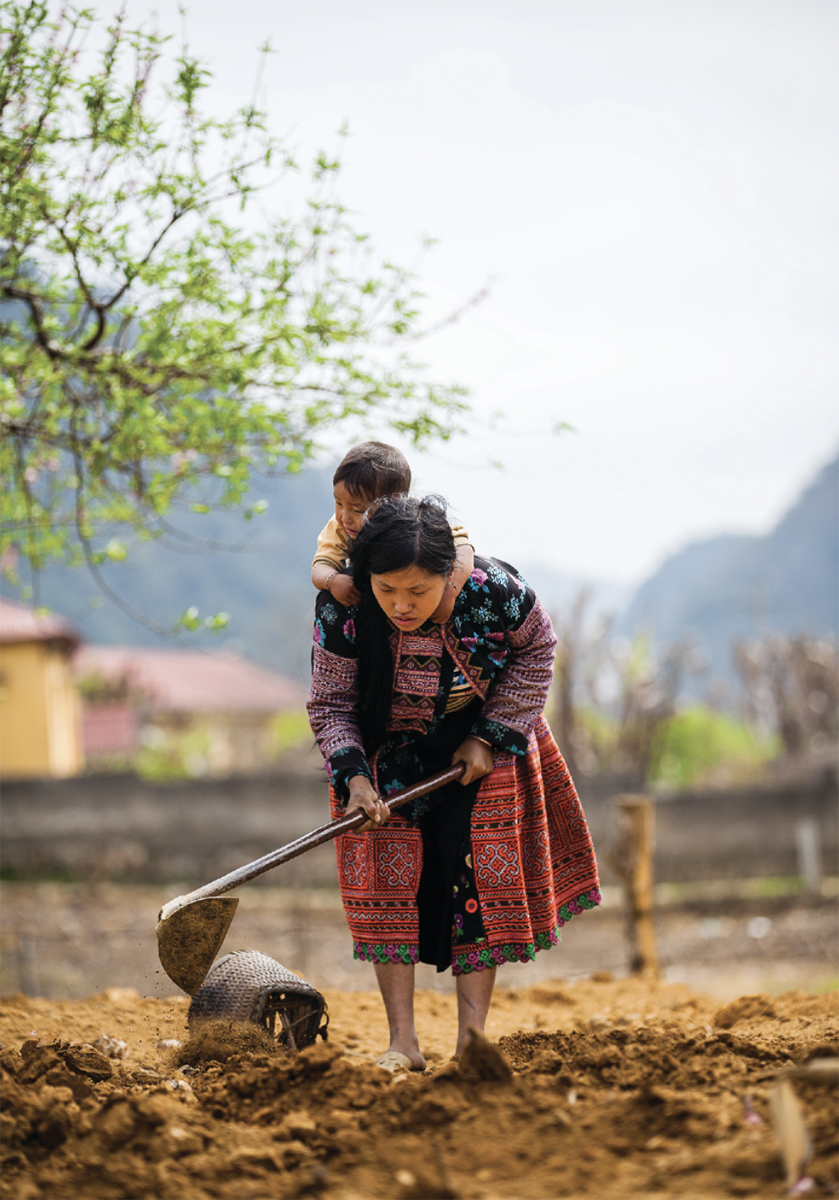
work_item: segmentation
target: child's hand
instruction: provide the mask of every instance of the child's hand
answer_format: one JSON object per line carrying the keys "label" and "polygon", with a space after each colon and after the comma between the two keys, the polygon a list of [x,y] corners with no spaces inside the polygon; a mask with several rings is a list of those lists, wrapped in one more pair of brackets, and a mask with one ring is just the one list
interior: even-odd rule
{"label": "child's hand", "polygon": [[355,587],[351,576],[342,572],[334,574],[329,581],[328,590],[333,597],[345,607],[354,605],[360,602],[361,596]]}
{"label": "child's hand", "polygon": [[442,624],[451,616],[458,593],[449,581],[444,591],[443,595],[431,618],[435,623]]}

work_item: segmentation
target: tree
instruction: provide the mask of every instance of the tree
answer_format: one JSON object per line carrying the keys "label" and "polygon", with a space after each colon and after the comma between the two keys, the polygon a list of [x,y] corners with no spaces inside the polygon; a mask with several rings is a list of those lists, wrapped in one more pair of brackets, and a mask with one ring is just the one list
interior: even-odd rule
{"label": "tree", "polygon": [[648,636],[638,635],[630,642],[613,637],[613,619],[605,616],[593,621],[586,614],[590,594],[584,588],[567,612],[553,617],[558,639],[555,696],[555,728],[572,772],[588,776],[611,772],[640,787],[647,781],[652,770],[661,733],[675,713],[683,675],[692,668],[692,651],[686,642],[675,643],[654,654]]}
{"label": "tree", "polygon": [[69,9],[51,20],[45,3],[4,4],[0,34],[0,458],[3,482],[0,548],[15,548],[37,568],[54,558],[97,567],[127,554],[126,532],[148,539],[159,535],[174,504],[189,504],[195,512],[243,500],[251,471],[296,469],[312,451],[319,431],[348,418],[368,419],[421,441],[450,436],[465,405],[463,388],[430,384],[402,347],[421,334],[417,292],[410,273],[386,262],[377,266],[365,236],[355,232],[334,190],[339,161],[322,153],[316,157],[301,217],[268,217],[260,230],[250,224],[259,192],[299,169],[253,103],[222,122],[202,114],[199,101],[211,75],[185,48],[169,64],[170,78],[158,84],[166,39],[115,17],[95,65],[81,48],[94,23],[90,11]]}
{"label": "tree", "polygon": [[787,757],[794,760],[809,757],[816,761],[829,756],[834,762],[839,730],[839,649],[834,639],[775,633],[756,641],[735,643],[733,654],[735,665],[744,686],[746,716],[754,725],[777,736]]}

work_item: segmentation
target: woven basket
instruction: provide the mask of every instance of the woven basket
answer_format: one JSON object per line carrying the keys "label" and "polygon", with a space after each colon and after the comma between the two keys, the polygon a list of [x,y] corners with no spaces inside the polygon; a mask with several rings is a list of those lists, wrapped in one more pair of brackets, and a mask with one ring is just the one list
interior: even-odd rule
{"label": "woven basket", "polygon": [[202,1020],[224,1020],[261,1025],[282,1044],[295,1051],[313,1044],[318,1036],[327,1040],[328,1018],[325,999],[314,987],[298,977],[275,960],[257,951],[245,950],[229,953],[214,963],[204,982],[194,995],[189,1010],[188,1019],[190,1028]]}

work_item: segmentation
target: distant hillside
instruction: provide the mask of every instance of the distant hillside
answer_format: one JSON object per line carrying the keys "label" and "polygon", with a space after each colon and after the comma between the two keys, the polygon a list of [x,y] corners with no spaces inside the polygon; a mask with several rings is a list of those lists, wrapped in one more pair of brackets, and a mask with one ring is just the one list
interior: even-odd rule
{"label": "distant hillside", "polygon": [[[306,469],[301,475],[269,479],[255,477],[247,501],[267,500],[267,511],[247,523],[239,511],[198,515],[186,511],[171,517],[171,524],[191,538],[227,545],[243,543],[240,551],[216,550],[168,535],[158,541],[133,546],[128,561],[103,566],[103,574],[114,590],[147,617],[170,629],[187,607],[195,604],[204,617],[221,610],[230,614],[230,626],[221,634],[179,635],[174,644],[182,647],[232,648],[255,661],[302,679],[309,679],[311,624],[315,594],[310,581],[310,567],[318,534],[332,512],[331,470]],[[86,569],[72,570],[52,565],[39,575],[37,601],[70,619],[89,643],[159,647],[166,644],[102,595]],[[552,612],[567,611],[585,583],[540,564],[529,565],[516,562]],[[616,585],[600,584],[590,588],[592,610],[618,612],[626,602],[626,592]],[[4,580],[0,592],[15,599],[16,592]]]}
{"label": "distant hillside", "polygon": [[644,628],[660,645],[688,636],[693,639],[708,664],[702,680],[732,678],[731,647],[735,640],[758,636],[771,631],[839,636],[839,457],[825,467],[770,534],[765,536],[727,535],[692,544],[666,560],[661,569],[637,590],[619,624],[625,635]]}
{"label": "distant hillside", "polygon": [[[308,678],[314,593],[310,581],[310,566],[317,535],[332,511],[331,472],[309,468],[298,476],[254,479],[247,501],[267,500],[266,512],[247,523],[240,512],[200,515],[187,512],[172,517],[172,524],[189,537],[242,546],[235,551],[199,545],[170,536],[134,547],[126,563],[109,563],[102,571],[113,588],[143,614],[170,627],[187,607],[195,604],[203,617],[220,610],[230,613],[230,626],[221,635],[182,635],[174,645],[234,649],[260,663],[302,679]],[[710,664],[702,680],[731,677],[730,648],[733,639],[773,630],[836,634],[839,585],[839,458],[826,467],[769,536],[726,535],[692,545],[672,557],[633,595],[618,625],[619,634],[647,628],[661,645],[691,635]],[[40,574],[38,601],[70,619],[91,643],[160,646],[162,640],[102,597],[87,571],[51,566]],[[551,611],[561,615],[569,609],[584,583],[541,564],[517,563]],[[624,608],[626,594],[616,585],[592,585],[589,611],[614,612]],[[2,594],[15,598],[17,593],[3,581]]]}
{"label": "distant hillside", "polygon": [[[181,647],[233,648],[254,660],[302,679],[308,678],[314,593],[309,576],[317,535],[332,512],[331,472],[311,469],[299,475],[270,479],[255,477],[247,501],[267,500],[267,511],[249,522],[237,511],[199,515],[188,512],[171,516],[171,523],[190,538],[242,546],[233,552],[167,536],[157,541],[134,546],[126,562],[106,564],[102,572],[112,588],[142,614],[170,628],[190,605],[196,605],[203,617],[222,610],[230,614],[230,626],[220,634],[181,635],[174,644]],[[90,643],[125,644],[161,647],[161,638],[132,619],[102,595],[85,568],[74,570],[52,565],[40,574],[38,601],[70,619]],[[14,591],[4,582],[3,594],[14,597]]]}
{"label": "distant hillside", "polygon": [[554,620],[563,621],[568,615],[582,592],[586,595],[586,615],[613,616],[623,611],[632,595],[631,589],[623,584],[605,581],[587,581],[580,577],[565,574],[543,563],[531,563],[526,560],[512,564],[519,569],[528,583],[534,589]]}

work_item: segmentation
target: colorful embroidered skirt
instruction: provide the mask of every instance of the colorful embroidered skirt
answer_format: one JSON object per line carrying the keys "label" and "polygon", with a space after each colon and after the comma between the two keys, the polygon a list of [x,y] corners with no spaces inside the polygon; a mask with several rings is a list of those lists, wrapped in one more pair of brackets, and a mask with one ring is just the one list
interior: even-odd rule
{"label": "colorful embroidered skirt", "polygon": [[[474,789],[461,788],[449,805],[443,792],[431,822],[421,816],[416,824],[395,814],[383,829],[344,835],[335,841],[340,887],[356,958],[377,962],[432,962],[457,974],[513,961],[531,961],[536,951],[557,944],[561,927],[573,916],[601,903],[595,855],[582,809],[569,773],[546,722],[540,718],[525,756],[496,753],[494,770]],[[430,879],[443,901],[429,906]],[[331,799],[335,817],[344,811],[333,792]],[[440,860],[424,863],[424,854]]]}

